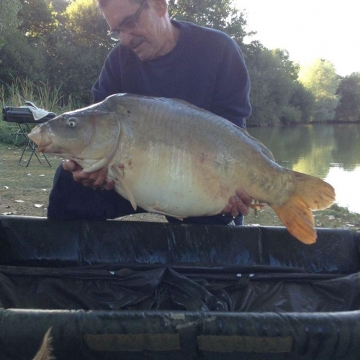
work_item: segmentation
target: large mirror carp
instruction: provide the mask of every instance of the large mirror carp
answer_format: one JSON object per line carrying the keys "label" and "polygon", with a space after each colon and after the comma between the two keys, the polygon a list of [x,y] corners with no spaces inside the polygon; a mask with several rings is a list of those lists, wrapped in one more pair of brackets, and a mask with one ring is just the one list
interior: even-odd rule
{"label": "large mirror carp", "polygon": [[115,94],[94,105],[65,113],[34,128],[29,136],[38,146],[38,151],[76,161],[87,173],[108,166],[108,177],[115,180],[117,192],[130,201],[134,208],[139,206],[148,211],[180,218],[220,214],[237,188],[242,188],[255,200],[266,203],[274,210],[291,234],[303,243],[309,244],[317,241],[312,210],[324,209],[334,202],[335,196],[333,187],[319,178],[286,169],[277,164],[269,150],[245,131],[225,119],[180,100],[140,96],[128,94]]}

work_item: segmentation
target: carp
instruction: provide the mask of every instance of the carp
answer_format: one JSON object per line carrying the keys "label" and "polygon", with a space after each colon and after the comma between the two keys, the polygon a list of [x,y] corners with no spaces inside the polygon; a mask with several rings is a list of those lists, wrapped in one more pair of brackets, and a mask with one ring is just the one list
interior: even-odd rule
{"label": "carp", "polygon": [[215,215],[220,213],[239,187],[255,200],[270,205],[291,234],[303,243],[310,244],[316,242],[316,233],[312,211],[326,208],[335,201],[335,193],[331,185],[318,178],[282,167],[276,163],[272,154],[263,144],[251,136],[243,129],[221,117],[180,100],[150,97],[128,94],[115,94],[96,104],[60,115],[34,128],[28,137],[38,145],[38,151],[73,160],[83,167],[83,172],[92,172],[106,166],[108,170],[108,177],[114,179],[116,191],[131,202],[134,209],[138,206],[148,211],[178,218]]}

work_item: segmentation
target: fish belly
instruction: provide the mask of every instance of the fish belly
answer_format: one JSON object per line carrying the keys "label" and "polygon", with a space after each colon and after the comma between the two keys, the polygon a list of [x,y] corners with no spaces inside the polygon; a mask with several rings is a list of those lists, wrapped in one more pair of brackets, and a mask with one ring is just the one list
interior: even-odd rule
{"label": "fish belly", "polygon": [[172,147],[156,151],[147,151],[137,157],[132,157],[130,162],[121,161],[118,168],[122,170],[122,182],[124,186],[120,185],[117,192],[129,200],[132,195],[136,205],[148,211],[161,213],[180,218],[196,216],[214,215],[220,213],[227,203],[231,194],[235,194],[236,184],[232,179],[222,175],[223,170],[220,165],[216,166],[210,162],[206,162],[193,156],[190,152]]}

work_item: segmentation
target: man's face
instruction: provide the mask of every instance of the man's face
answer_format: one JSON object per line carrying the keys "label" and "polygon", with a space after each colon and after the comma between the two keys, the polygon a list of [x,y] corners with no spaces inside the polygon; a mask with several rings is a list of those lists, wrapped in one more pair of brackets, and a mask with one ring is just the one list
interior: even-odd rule
{"label": "man's face", "polygon": [[[120,32],[120,38],[121,42],[124,46],[128,46],[131,50],[135,52],[139,58],[143,61],[151,60],[164,54],[164,48],[166,43],[167,35],[164,28],[162,14],[156,10],[153,1],[148,0],[148,7],[146,4],[141,11],[136,22],[136,27],[128,32]],[[128,0],[112,0],[102,10],[111,30],[117,30],[120,24],[136,13],[142,5]]]}

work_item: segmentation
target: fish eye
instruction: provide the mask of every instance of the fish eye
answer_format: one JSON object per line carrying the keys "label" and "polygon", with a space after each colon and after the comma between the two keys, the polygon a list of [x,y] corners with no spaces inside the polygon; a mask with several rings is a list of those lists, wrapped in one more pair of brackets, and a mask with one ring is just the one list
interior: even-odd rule
{"label": "fish eye", "polygon": [[68,126],[72,128],[75,127],[76,127],[76,118],[72,117],[70,118],[69,118],[67,122]]}

